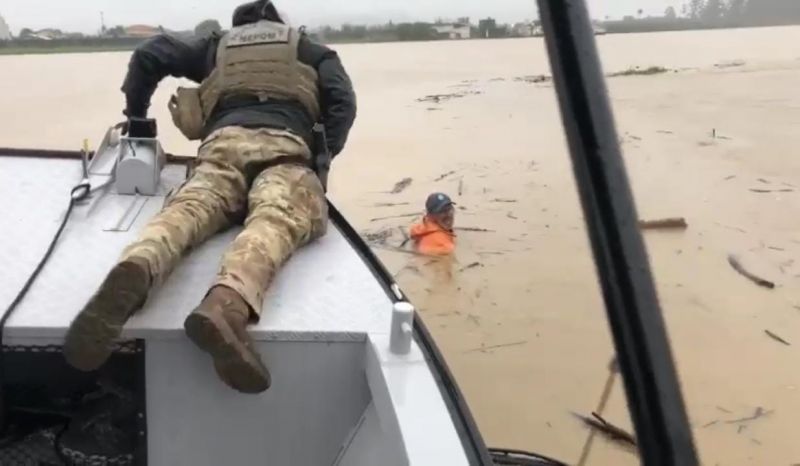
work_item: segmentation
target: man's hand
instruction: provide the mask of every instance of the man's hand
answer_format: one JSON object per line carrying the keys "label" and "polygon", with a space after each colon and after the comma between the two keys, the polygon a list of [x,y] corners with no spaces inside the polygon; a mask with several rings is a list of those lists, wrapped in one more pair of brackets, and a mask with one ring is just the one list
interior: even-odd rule
{"label": "man's hand", "polygon": [[130,121],[127,120],[120,122],[113,126],[114,129],[118,129],[123,136],[127,135],[129,131],[129,122]]}

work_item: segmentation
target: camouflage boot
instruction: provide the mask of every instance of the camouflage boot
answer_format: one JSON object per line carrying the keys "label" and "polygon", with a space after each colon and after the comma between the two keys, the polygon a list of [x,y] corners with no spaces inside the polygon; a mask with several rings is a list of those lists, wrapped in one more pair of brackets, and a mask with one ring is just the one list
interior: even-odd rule
{"label": "camouflage boot", "polygon": [[119,337],[128,318],[145,303],[152,281],[148,263],[141,259],[133,258],[114,265],[99,289],[71,324],[67,334],[63,350],[67,362],[72,366],[83,371],[93,371],[103,365],[111,355],[115,341]]}
{"label": "camouflage boot", "polygon": [[185,321],[184,327],[188,337],[201,349],[211,355],[217,373],[222,381],[232,388],[241,392],[254,394],[266,391],[271,383],[270,374],[256,351],[252,340],[247,332],[246,327],[250,319],[250,309],[238,293],[224,286],[218,286],[213,288],[199,306]]}

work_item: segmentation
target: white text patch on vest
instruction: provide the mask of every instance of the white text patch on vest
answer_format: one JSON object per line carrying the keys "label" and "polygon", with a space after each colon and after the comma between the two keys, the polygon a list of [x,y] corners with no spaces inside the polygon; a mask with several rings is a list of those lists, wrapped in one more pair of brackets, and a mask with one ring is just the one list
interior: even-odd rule
{"label": "white text patch on vest", "polygon": [[273,23],[264,22],[260,22],[254,24],[232,29],[229,34],[227,45],[228,48],[261,44],[284,43],[289,43],[290,28],[286,26]]}

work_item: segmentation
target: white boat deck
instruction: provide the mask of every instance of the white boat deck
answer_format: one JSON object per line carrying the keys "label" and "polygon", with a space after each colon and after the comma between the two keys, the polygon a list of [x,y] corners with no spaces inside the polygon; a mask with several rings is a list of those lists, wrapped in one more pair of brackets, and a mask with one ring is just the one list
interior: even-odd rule
{"label": "white boat deck", "polygon": [[[297,253],[279,273],[265,300],[262,320],[250,330],[273,374],[273,388],[257,397],[238,395],[217,380],[208,357],[194,348],[182,332],[185,316],[200,302],[213,279],[223,250],[238,230],[224,232],[191,253],[125,328],[124,337],[146,340],[148,452],[150,465],[358,465],[379,464],[388,465],[468,465],[465,451],[430,367],[415,342],[409,355],[397,356],[388,351],[392,305],[373,275],[333,225],[325,237]],[[5,344],[32,345],[60,342],[73,318],[92,294],[125,247],[163,203],[163,197],[118,196],[111,188],[93,193],[92,198],[76,208],[49,262],[5,328]],[[0,156],[0,198],[3,212],[0,224],[0,309],[6,309],[40,260],[65,213],[71,188],[81,180],[80,161]],[[162,195],[184,178],[185,167],[167,165],[162,176]]]}
{"label": "white boat deck", "polygon": [[[278,275],[266,297],[261,321],[252,330],[256,340],[317,340],[334,341],[363,339],[367,333],[383,334],[389,331],[392,305],[371,274],[335,227],[326,236],[298,252]],[[62,337],[74,316],[88,300],[127,244],[134,240],[138,231],[162,206],[164,197],[124,196],[100,191],[93,194],[94,198],[76,208],[53,255],[33,287],[6,326],[6,337]],[[4,219],[0,232],[0,306],[6,308],[39,261],[67,208],[70,190],[80,179],[80,164],[74,161],[1,157],[0,162],[0,194]],[[189,255],[160,289],[154,291],[146,306],[127,325],[124,336],[134,338],[173,338],[182,336],[184,318],[199,303],[213,280],[223,251],[240,229],[234,228],[215,237]],[[166,166],[162,180],[164,191],[183,180],[185,167]],[[105,231],[121,226],[128,231]]]}

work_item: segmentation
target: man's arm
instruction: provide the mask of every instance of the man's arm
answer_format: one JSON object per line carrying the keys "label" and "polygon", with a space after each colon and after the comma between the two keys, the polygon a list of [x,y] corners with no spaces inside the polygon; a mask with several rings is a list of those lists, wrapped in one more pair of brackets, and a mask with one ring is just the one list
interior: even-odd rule
{"label": "man's arm", "polygon": [[325,127],[328,144],[328,148],[333,156],[338,155],[343,149],[356,116],[356,96],[350,79],[343,66],[337,53],[329,48],[306,39],[301,45],[300,52],[300,60],[314,67],[318,71],[322,118]]}
{"label": "man's arm", "polygon": [[126,96],[126,107],[125,114],[129,117],[146,117],[151,98],[159,82],[167,76],[184,77],[199,83],[207,77],[213,65],[213,57],[219,37],[214,35],[186,42],[168,35],[159,35],[147,40],[134,51],[130,60],[128,71],[122,89]]}

